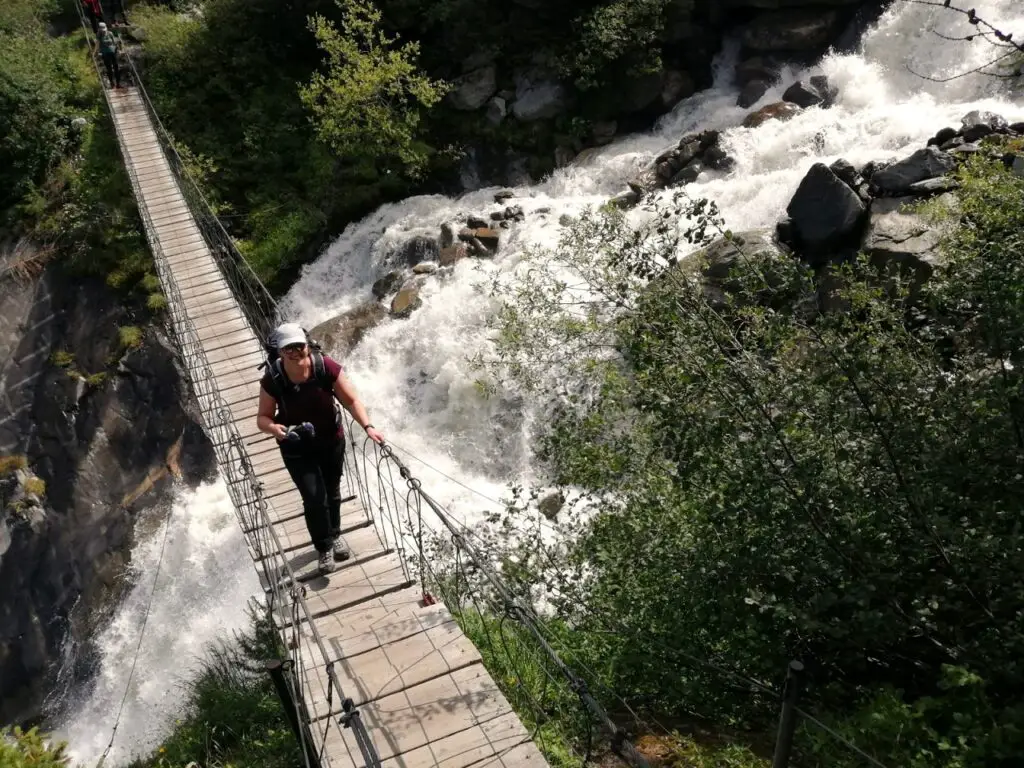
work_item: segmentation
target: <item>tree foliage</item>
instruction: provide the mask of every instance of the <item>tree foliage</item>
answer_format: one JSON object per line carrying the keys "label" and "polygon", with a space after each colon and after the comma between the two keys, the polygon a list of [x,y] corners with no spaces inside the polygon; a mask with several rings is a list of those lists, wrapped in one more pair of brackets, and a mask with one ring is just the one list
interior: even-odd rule
{"label": "tree foliage", "polygon": [[49,744],[36,727],[24,732],[19,726],[12,729],[0,729],[0,768],[62,768],[70,763],[64,753],[67,744]]}
{"label": "tree foliage", "polygon": [[[790,658],[802,658],[809,670],[808,708],[857,714],[831,718],[886,763],[919,766],[1011,765],[1024,747],[1024,709],[1018,700],[1024,639],[1019,503],[1024,494],[1024,268],[1021,261],[1024,183],[997,162],[977,159],[962,174],[961,222],[945,245],[946,262],[923,288],[906,275],[878,273],[867,260],[837,267],[827,296],[820,280],[796,260],[734,237],[677,264],[681,239],[705,245],[721,223],[705,201],[647,212],[640,223],[613,209],[582,216],[554,253],[534,254],[513,279],[494,286],[501,301],[491,373],[552,403],[553,417],[539,427],[538,444],[552,481],[582,494],[567,529],[581,532],[553,552],[532,541],[517,554],[518,570],[554,586],[549,599],[607,685],[646,711],[768,726],[776,715],[774,700],[731,675],[772,688]],[[857,759],[814,735],[801,741],[809,764],[854,765]],[[691,222],[683,233],[672,225],[677,215]]]}
{"label": "tree foliage", "polygon": [[385,33],[381,27],[381,12],[368,0],[337,0],[344,13],[339,28],[319,14],[311,18],[310,27],[329,61],[327,73],[317,72],[302,90],[302,101],[312,113],[319,137],[344,159],[369,154],[372,159],[384,161],[397,158],[403,171],[416,176],[428,161],[429,147],[420,137],[421,110],[429,108],[439,101],[444,92],[444,85],[428,78],[417,69],[418,42],[399,43],[399,39]]}

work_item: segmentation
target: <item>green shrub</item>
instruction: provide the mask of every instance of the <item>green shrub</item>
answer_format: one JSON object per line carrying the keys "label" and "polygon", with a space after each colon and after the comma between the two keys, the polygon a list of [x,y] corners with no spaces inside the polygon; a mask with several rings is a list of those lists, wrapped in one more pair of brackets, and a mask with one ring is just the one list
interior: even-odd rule
{"label": "green shrub", "polygon": [[[998,163],[980,157],[960,172],[962,222],[944,242],[945,262],[919,291],[902,275],[880,276],[864,258],[836,269],[837,291],[850,310],[821,314],[816,277],[793,259],[746,256],[736,262],[728,281],[709,285],[693,262],[666,268],[679,246],[674,231],[657,223],[634,228],[615,210],[583,216],[554,253],[536,253],[514,283],[497,285],[504,306],[496,321],[499,360],[490,363],[492,377],[526,388],[553,408],[535,438],[551,482],[583,490],[587,514],[576,508],[565,525],[579,534],[567,549],[517,551],[523,584],[552,583],[558,614],[574,628],[573,651],[603,671],[602,682],[642,709],[681,718],[694,711],[722,725],[738,722],[769,730],[777,713],[773,698],[734,685],[721,669],[771,684],[792,657],[812,661],[806,707],[826,712],[857,712],[847,723],[881,760],[898,753],[910,764],[949,766],[1011,765],[1024,748],[1024,729],[1015,691],[1024,684],[1017,660],[1024,652],[1018,551],[1024,542],[1017,515],[1024,480],[1024,262],[1019,257],[1024,226],[1024,182]],[[694,220],[684,236],[701,243],[719,225],[704,200],[681,211]],[[853,759],[834,742],[803,743],[819,765],[853,765]]]}
{"label": "green shrub", "polygon": [[45,481],[38,477],[30,477],[24,482],[23,486],[25,493],[35,495],[42,498],[46,492],[46,486]]}
{"label": "green shrub", "polygon": [[57,367],[68,368],[72,366],[75,362],[75,358],[74,354],[66,350],[55,350],[50,357],[50,362]]}
{"label": "green shrub", "polygon": [[70,759],[64,756],[66,743],[50,745],[36,727],[24,732],[19,726],[0,730],[0,768],[57,768],[69,765]]}

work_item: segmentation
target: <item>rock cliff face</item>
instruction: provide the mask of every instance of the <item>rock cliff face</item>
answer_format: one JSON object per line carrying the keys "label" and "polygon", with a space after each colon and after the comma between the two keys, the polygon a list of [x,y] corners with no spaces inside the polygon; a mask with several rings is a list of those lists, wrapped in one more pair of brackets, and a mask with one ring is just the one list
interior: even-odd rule
{"label": "rock cliff face", "polygon": [[[175,349],[158,326],[143,327],[141,336],[120,329],[136,325],[131,313],[103,283],[71,281],[53,266],[36,277],[6,277],[0,285],[0,456],[5,464],[0,483],[3,500],[0,541],[0,723],[25,722],[37,718],[67,638],[86,648],[93,629],[125,589],[122,573],[129,556],[135,519],[140,510],[169,501],[175,475],[192,484],[213,472],[213,453],[199,426]],[[89,672],[79,668],[71,676]]]}

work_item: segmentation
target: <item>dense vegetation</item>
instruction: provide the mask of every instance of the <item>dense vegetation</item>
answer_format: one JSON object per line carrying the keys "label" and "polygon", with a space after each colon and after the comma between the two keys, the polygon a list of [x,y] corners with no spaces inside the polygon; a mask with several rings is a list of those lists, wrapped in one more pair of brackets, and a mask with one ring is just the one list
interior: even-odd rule
{"label": "dense vegetation", "polygon": [[[555,253],[537,253],[511,282],[496,286],[505,306],[498,325],[500,358],[492,369],[504,382],[556,403],[555,416],[537,434],[553,482],[583,491],[567,528],[581,533],[567,548],[525,541],[508,572],[526,585],[548,584],[558,623],[571,627],[561,646],[638,711],[652,717],[772,730],[778,701],[756,686],[777,690],[788,660],[798,657],[807,665],[805,705],[888,766],[1011,766],[1024,754],[1024,711],[1019,700],[1024,652],[1020,501],[1024,496],[1024,206],[1024,182],[997,159],[977,158],[960,171],[960,221],[944,244],[945,261],[922,288],[903,275],[878,276],[866,260],[846,264],[834,275],[826,312],[818,279],[794,259],[748,252],[713,280],[697,268],[700,259],[669,267],[678,238],[655,210],[644,225],[630,224],[619,211],[602,211],[580,218]],[[802,765],[857,766],[860,759],[810,727],[798,740]],[[713,207],[702,201],[675,211],[692,217],[687,239],[703,243],[718,233]]]}
{"label": "dense vegetation", "polygon": [[[102,278],[129,297],[147,300],[154,310],[163,305],[129,185],[86,42],[69,7],[55,0],[11,0],[0,5],[0,232],[5,240],[27,239],[33,245],[25,250],[26,256],[8,267],[33,274],[48,260],[60,256],[62,265],[74,274]],[[65,36],[50,36],[47,26],[57,20],[75,31]]]}
{"label": "dense vegetation", "polygon": [[[557,3],[436,0],[176,0],[130,5],[131,29],[142,43],[136,54],[150,95],[204,190],[261,276],[277,290],[283,290],[299,264],[309,259],[326,238],[382,203],[419,191],[435,191],[453,179],[463,148],[482,137],[497,158],[510,146],[524,149],[539,172],[551,168],[555,136],[582,131],[585,123],[568,117],[557,120],[553,130],[529,125],[493,127],[482,116],[449,109],[441,98],[449,84],[462,73],[461,61],[472,55],[502,58],[525,65],[541,60],[594,96],[578,112],[598,116],[607,93],[618,94],[622,78],[655,68],[661,60],[655,39],[670,17],[671,0],[596,2],[585,0]],[[501,87],[515,87],[509,75]]]}

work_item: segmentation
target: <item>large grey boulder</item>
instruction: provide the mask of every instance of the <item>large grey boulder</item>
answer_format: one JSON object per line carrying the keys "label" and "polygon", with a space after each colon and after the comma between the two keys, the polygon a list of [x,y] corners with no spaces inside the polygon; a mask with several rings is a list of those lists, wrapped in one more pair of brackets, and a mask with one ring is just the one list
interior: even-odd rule
{"label": "large grey boulder", "polygon": [[870,256],[874,265],[883,271],[888,272],[894,270],[911,275],[918,284],[930,277],[934,269],[941,264],[942,256],[940,246],[944,232],[940,226],[929,223],[924,217],[908,210],[908,206],[916,202],[914,197],[879,198],[872,202],[869,220],[862,243],[862,250]]}
{"label": "large grey boulder", "polygon": [[453,84],[453,89],[448,93],[446,98],[454,109],[466,111],[471,111],[481,108],[497,92],[496,67],[491,64],[470,72],[456,79]]}
{"label": "large grey boulder", "polygon": [[830,250],[843,247],[859,230],[866,212],[866,207],[857,194],[828,167],[822,163],[815,163],[800,184],[787,209],[797,242],[803,255],[813,262],[820,261]]}
{"label": "large grey boulder", "polygon": [[909,157],[876,172],[871,178],[872,185],[882,192],[892,195],[905,194],[914,183],[941,176],[953,170],[956,165],[955,159],[949,154],[940,150],[933,145],[915,152]]}
{"label": "large grey boulder", "polygon": [[[721,306],[726,305],[726,296],[739,290],[741,286],[733,276],[733,270],[740,265],[756,265],[772,284],[773,264],[789,257],[787,249],[780,244],[772,232],[767,230],[752,230],[732,234],[728,237],[720,237],[682,263],[684,271],[699,268],[703,283],[703,292],[712,305]],[[764,299],[771,301],[767,295]]]}
{"label": "large grey boulder", "polygon": [[555,117],[566,110],[568,103],[568,94],[563,85],[555,80],[543,78],[527,73],[521,73],[516,78],[516,99],[512,106],[513,115],[520,121],[527,122]]}
{"label": "large grey boulder", "polygon": [[376,301],[370,301],[337,316],[311,329],[310,336],[322,344],[325,350],[332,355],[341,357],[346,355],[355,348],[368,332],[379,324],[387,316],[387,310]]}
{"label": "large grey boulder", "polygon": [[824,50],[840,31],[843,23],[843,16],[835,9],[783,9],[766,11],[755,18],[743,31],[742,38],[744,49],[756,53],[782,52],[789,53],[804,53]]}

